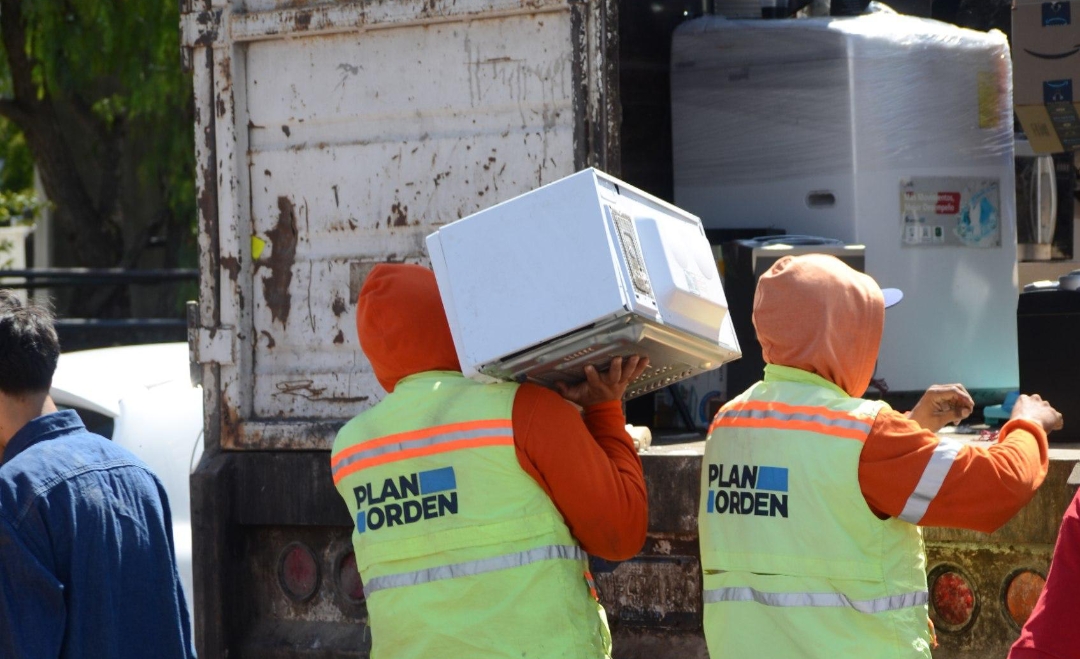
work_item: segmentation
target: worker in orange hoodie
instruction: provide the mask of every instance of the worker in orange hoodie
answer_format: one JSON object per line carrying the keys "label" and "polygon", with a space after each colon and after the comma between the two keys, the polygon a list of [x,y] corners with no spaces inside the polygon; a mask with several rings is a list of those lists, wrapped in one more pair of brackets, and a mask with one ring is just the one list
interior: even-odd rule
{"label": "worker in orange hoodie", "polygon": [[712,659],[744,657],[924,657],[929,659],[933,633],[928,624],[925,555],[919,526],[946,526],[992,533],[1029,501],[1047,474],[1047,432],[1061,426],[1061,415],[1037,396],[1020,396],[997,444],[985,448],[935,436],[936,429],[966,417],[974,407],[962,385],[933,386],[908,415],[894,411],[882,402],[862,399],[874,371],[885,318],[884,294],[874,281],[828,255],[784,257],[758,280],[752,317],[766,363],[764,379],[725,405],[712,423],[703,461],[699,523],[704,589],[706,639]]}
{"label": "worker in orange hoodie", "polygon": [[532,384],[482,384],[463,378],[433,272],[415,265],[378,265],[368,275],[358,300],[357,327],[361,346],[387,396],[344,426],[335,440],[331,458],[334,481],[356,524],[352,542],[367,598],[373,659],[566,657],[600,659],[610,656],[610,634],[589,573],[586,552],[612,561],[635,556],[645,541],[648,513],[642,467],[626,427],[620,401],[627,384],[645,370],[646,359],[615,359],[604,374],[587,368],[587,381],[555,392]]}

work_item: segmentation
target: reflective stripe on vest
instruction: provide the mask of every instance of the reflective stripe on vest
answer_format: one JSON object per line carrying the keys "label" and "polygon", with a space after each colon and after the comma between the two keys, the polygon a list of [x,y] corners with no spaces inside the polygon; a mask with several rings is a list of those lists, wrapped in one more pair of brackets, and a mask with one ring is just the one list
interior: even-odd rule
{"label": "reflective stripe on vest", "polygon": [[898,518],[913,524],[919,524],[926,512],[928,507],[939,491],[963,444],[954,440],[942,439],[935,448],[927,464],[914,491],[907,501]]}
{"label": "reflective stripe on vest", "polygon": [[477,575],[526,565],[543,560],[587,560],[587,555],[580,547],[565,545],[548,545],[515,553],[403,573],[383,576],[372,579],[364,584],[365,597],[370,597],[372,593],[382,590],[422,584],[436,581]]}
{"label": "reflective stripe on vest", "polygon": [[928,591],[919,591],[866,600],[852,600],[841,593],[780,593],[762,592],[750,587],[729,587],[704,591],[704,603],[735,602],[756,602],[767,606],[782,607],[849,607],[866,614],[873,614],[928,604]]}
{"label": "reflective stripe on vest", "polygon": [[352,473],[365,468],[402,460],[458,450],[501,445],[513,445],[513,429],[511,420],[498,419],[457,423],[438,426],[386,436],[375,440],[359,444],[334,456],[331,463],[335,484]]}
{"label": "reflective stripe on vest", "polygon": [[794,406],[776,402],[746,401],[723,409],[716,417],[709,431],[710,433],[718,427],[743,427],[800,430],[863,441],[872,428],[872,421],[852,415],[816,407]]}

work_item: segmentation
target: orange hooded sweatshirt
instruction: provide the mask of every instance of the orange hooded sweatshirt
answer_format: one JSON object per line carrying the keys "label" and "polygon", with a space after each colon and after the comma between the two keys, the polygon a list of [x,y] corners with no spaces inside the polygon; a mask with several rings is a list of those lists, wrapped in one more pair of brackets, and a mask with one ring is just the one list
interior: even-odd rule
{"label": "orange hooded sweatshirt", "polygon": [[[613,401],[586,408],[583,414],[553,391],[531,384],[522,384],[517,391],[511,416],[517,457],[522,468],[546,491],[564,518],[569,529],[588,553],[609,560],[625,560],[635,555],[644,543],[648,520],[647,498],[641,463],[626,428],[620,401]],[[358,299],[357,326],[360,343],[382,387],[390,393],[401,378],[427,371],[461,371],[434,275],[430,270],[416,265],[379,264],[369,273]]]}
{"label": "orange hooded sweatshirt", "polygon": [[[819,255],[781,258],[759,281],[754,300],[753,320],[766,362],[810,371],[836,384],[853,397],[861,397],[867,389],[876,364],[886,314],[881,290],[873,279],[850,268],[834,257]],[[1026,419],[1013,419],[1003,426],[998,444],[986,448],[966,445],[961,449],[918,525],[972,529],[989,533],[999,528],[1030,501],[1046,476],[1048,465],[1047,435],[1040,424]],[[873,511],[882,516],[898,517],[917,486],[940,439],[900,413],[886,407],[878,416],[860,454],[859,479],[862,494]]]}

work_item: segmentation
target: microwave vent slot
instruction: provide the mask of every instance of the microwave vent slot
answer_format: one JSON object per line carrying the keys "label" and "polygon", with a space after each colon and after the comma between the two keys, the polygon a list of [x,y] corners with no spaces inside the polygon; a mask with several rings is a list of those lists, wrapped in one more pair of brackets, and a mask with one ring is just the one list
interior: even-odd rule
{"label": "microwave vent slot", "polygon": [[579,350],[575,352],[562,357],[561,362],[568,362],[593,352],[596,350],[596,346],[590,346]]}

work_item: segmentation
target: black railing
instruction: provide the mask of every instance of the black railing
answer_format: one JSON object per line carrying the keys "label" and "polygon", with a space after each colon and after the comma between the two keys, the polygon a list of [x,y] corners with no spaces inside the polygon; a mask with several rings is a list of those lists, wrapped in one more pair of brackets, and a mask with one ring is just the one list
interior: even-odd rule
{"label": "black railing", "polygon": [[[117,268],[39,268],[41,269],[0,270],[0,288],[26,290],[31,295],[36,290],[102,286],[163,285],[198,281],[198,271],[194,269],[166,269],[132,270]],[[128,344],[185,341],[187,321],[179,310],[176,318],[77,318],[60,315],[55,323],[64,351]]]}
{"label": "black railing", "polygon": [[[0,270],[0,279],[4,280],[0,287],[4,288],[19,289],[74,287],[101,285],[116,285],[149,284],[198,280],[198,269],[172,269],[130,270],[118,268],[39,268],[41,269]],[[7,279],[22,279],[22,282],[11,282]]]}

